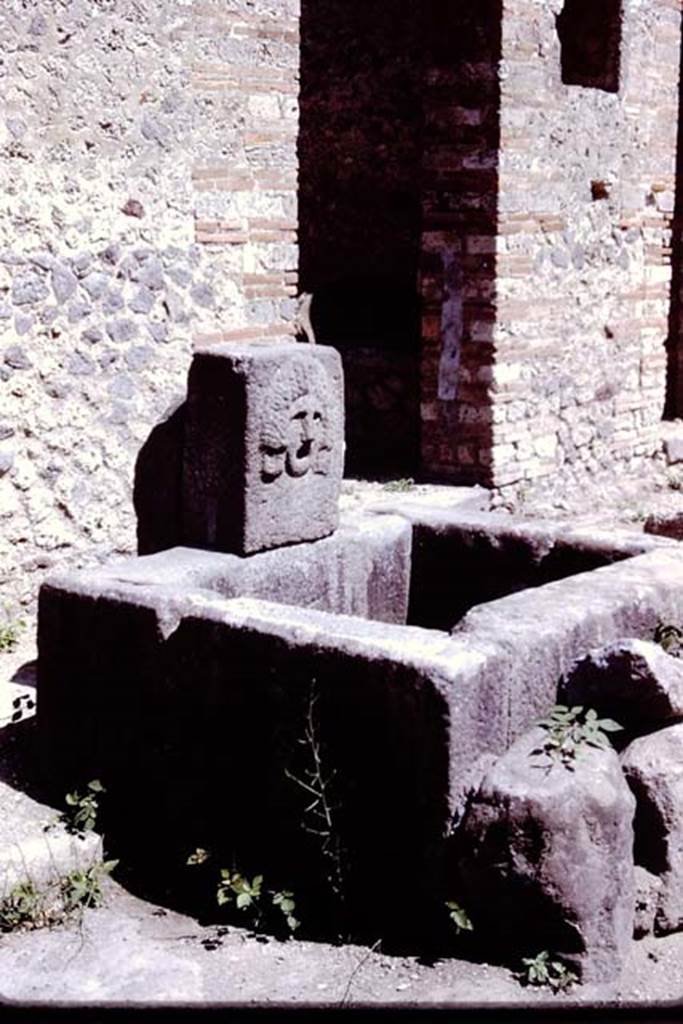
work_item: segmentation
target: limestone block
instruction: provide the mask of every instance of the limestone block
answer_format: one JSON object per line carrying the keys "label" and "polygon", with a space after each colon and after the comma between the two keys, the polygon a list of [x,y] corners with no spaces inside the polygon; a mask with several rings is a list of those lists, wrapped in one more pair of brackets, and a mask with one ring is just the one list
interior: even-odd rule
{"label": "limestone block", "polygon": [[336,530],[343,463],[343,386],[340,357],[336,351],[324,346],[282,345],[267,343],[223,344],[197,351],[189,375],[182,500],[185,543],[243,555],[326,536]]}
{"label": "limestone block", "polygon": [[546,732],[536,727],[519,738],[486,775],[471,802],[456,839],[456,892],[462,893],[476,928],[510,951],[528,950],[531,955],[542,949],[554,950],[577,969],[584,981],[609,981],[618,976],[632,936],[634,915],[633,820],[635,801],[622,774],[615,751],[589,748],[581,752],[572,772],[559,764],[548,767],[532,753],[542,745]]}
{"label": "limestone block", "polygon": [[595,708],[601,715],[614,718],[633,735],[639,735],[654,726],[659,726],[683,718],[683,662],[666,653],[659,645],[653,642],[633,639],[623,639],[592,651],[577,663],[568,675],[563,687],[564,698],[569,705],[579,704]]}
{"label": "limestone block", "polygon": [[662,884],[655,919],[655,931],[661,934],[677,930],[683,926],[683,722],[639,738],[629,745],[622,757],[623,771],[637,799],[635,826],[635,853],[637,861],[650,871],[660,876]]}

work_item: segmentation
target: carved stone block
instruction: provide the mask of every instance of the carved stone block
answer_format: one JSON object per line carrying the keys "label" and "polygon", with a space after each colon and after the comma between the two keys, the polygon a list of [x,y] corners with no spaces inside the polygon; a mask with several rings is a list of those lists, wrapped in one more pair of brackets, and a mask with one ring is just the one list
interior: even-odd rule
{"label": "carved stone block", "polygon": [[196,352],[189,376],[183,480],[183,531],[186,544],[243,555],[288,544],[317,539],[331,534],[338,525],[338,503],[343,467],[343,380],[340,356],[330,347],[260,343],[215,345]]}

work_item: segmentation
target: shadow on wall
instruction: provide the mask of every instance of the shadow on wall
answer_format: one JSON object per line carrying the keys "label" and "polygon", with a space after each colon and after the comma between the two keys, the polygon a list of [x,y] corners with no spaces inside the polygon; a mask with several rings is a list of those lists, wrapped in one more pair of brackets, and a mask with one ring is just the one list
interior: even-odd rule
{"label": "shadow on wall", "polygon": [[[672,271],[668,337],[667,342],[667,380],[664,419],[674,419],[683,417],[683,115],[683,74],[679,82],[679,113],[677,143],[676,176],[676,189],[672,236]],[[683,41],[681,47],[681,66],[683,71]]]}
{"label": "shadow on wall", "polygon": [[350,5],[347,0],[303,0],[301,13],[300,182],[300,278],[302,290],[314,294],[311,317],[318,342],[333,345],[341,352],[345,371],[347,427],[347,473],[376,476],[413,473],[417,464],[419,409],[419,308],[417,288],[420,237],[421,87],[422,69],[419,48],[419,5],[412,0],[395,0],[390,4],[375,0]]}
{"label": "shadow on wall", "polygon": [[185,400],[178,400],[167,412],[164,419],[154,428],[140,450],[136,461],[133,492],[133,502],[137,520],[138,555],[146,555],[182,544],[181,498],[185,419]]}

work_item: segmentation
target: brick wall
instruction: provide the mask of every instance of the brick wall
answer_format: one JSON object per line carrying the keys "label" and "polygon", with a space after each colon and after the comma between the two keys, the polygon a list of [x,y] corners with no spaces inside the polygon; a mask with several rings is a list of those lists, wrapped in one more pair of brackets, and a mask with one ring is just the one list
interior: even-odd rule
{"label": "brick wall", "polygon": [[[634,464],[656,452],[664,399],[671,228],[674,188],[680,8],[675,0],[657,0],[649,5],[624,0],[618,92],[564,83],[556,22],[563,0],[504,0],[501,41],[483,45],[484,5],[471,13],[469,34],[459,25],[459,37],[470,40],[471,52],[452,61],[444,42],[441,62],[428,71],[427,114],[422,282],[425,299],[423,354],[423,466],[428,473],[501,486],[565,480],[579,483],[584,476]],[[431,10],[445,18],[437,3]]]}
{"label": "brick wall", "polygon": [[619,93],[562,83],[560,46],[554,23],[562,2],[505,0],[501,97],[501,139],[494,378],[496,418],[493,435],[493,474],[496,485],[563,476],[579,484],[583,476],[634,463],[656,452],[664,401],[671,228],[674,188],[680,12],[678,2],[659,0],[644,5],[634,0],[624,0]]}

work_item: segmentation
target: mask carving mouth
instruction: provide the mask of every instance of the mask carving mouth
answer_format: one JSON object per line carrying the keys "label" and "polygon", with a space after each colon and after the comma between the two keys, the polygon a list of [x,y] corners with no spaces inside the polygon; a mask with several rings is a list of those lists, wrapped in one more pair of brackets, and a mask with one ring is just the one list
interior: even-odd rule
{"label": "mask carving mouth", "polygon": [[287,467],[291,476],[298,477],[305,475],[308,471],[310,467],[312,454],[312,440],[306,439],[297,447],[295,451],[290,450],[287,460]]}

